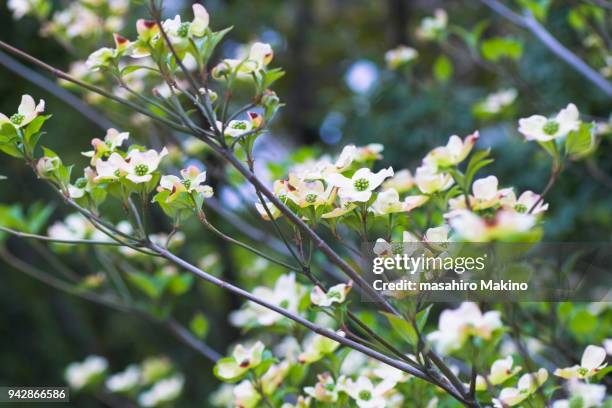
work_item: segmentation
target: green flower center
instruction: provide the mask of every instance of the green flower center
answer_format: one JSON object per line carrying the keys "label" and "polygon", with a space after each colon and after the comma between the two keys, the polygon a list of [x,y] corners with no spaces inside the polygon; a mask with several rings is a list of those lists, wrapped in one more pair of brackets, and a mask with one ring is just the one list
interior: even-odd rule
{"label": "green flower center", "polygon": [[559,123],[554,120],[550,120],[549,119],[543,127],[543,129],[544,133],[548,135],[553,135],[558,131],[560,126]]}
{"label": "green flower center", "polygon": [[242,122],[235,122],[237,123],[233,123],[232,126],[233,129],[246,130],[247,128],[247,127],[246,123]]}
{"label": "green flower center", "polygon": [[311,194],[307,194],[305,198],[306,202],[311,203],[312,203],[316,202],[317,196],[316,194],[310,193]]}
{"label": "green flower center", "polygon": [[83,177],[82,177],[78,179],[77,179],[75,183],[75,187],[82,189],[86,187],[87,183],[87,179]]}
{"label": "green flower center", "polygon": [[284,300],[280,302],[279,306],[284,309],[288,308],[290,303],[289,300]]}
{"label": "green flower center", "polygon": [[335,388],[335,385],[332,383],[327,383],[329,384],[325,384],[324,388],[328,391],[333,392]]}
{"label": "green flower center", "polygon": [[143,176],[147,175],[149,171],[149,167],[147,165],[143,164],[138,164],[140,165],[136,165],[134,170],[136,175],[139,176]]}
{"label": "green flower center", "polygon": [[190,189],[191,185],[191,180],[190,180],[184,179],[186,180],[182,180],[182,183],[186,189]]}
{"label": "green flower center", "polygon": [[392,243],[391,245],[393,254],[402,254],[404,250],[404,245],[401,243]]}
{"label": "green flower center", "polygon": [[370,400],[372,397],[372,395],[370,391],[364,390],[362,391],[360,391],[358,395],[359,397],[359,399],[366,401]]}
{"label": "green flower center", "polygon": [[369,182],[368,180],[364,178],[361,178],[354,181],[354,188],[358,191],[365,191],[369,186]]}
{"label": "green flower center", "polygon": [[117,169],[116,171],[115,169],[114,176],[116,177],[120,177],[121,175],[121,173],[119,169]]}
{"label": "green flower center", "polygon": [[584,376],[588,373],[588,369],[587,369],[583,367],[582,367],[578,369],[578,374],[582,376]]}
{"label": "green flower center", "polygon": [[341,297],[340,293],[336,292],[331,292],[327,294],[327,297],[333,299],[340,299]]}
{"label": "green flower center", "polygon": [[178,36],[183,38],[187,37],[191,23],[187,22],[183,22],[179,27],[177,30],[177,32]]}
{"label": "green flower center", "polygon": [[10,119],[11,122],[16,125],[20,125],[23,121],[25,118],[25,116],[21,114],[17,113],[13,115],[12,115]]}
{"label": "green flower center", "polygon": [[518,213],[526,213],[528,209],[527,208],[524,204],[516,204],[514,208]]}
{"label": "green flower center", "polygon": [[287,198],[288,197],[284,194],[280,194],[278,197],[280,201],[285,202],[286,202]]}

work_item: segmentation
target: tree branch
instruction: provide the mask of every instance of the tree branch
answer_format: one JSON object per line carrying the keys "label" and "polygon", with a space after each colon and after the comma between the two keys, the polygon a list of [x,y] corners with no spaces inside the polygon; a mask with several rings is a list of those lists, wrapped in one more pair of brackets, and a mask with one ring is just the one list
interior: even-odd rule
{"label": "tree branch", "polygon": [[528,30],[546,47],[572,68],[597,87],[608,96],[612,98],[612,84],[561,43],[527,11],[522,15],[515,12],[510,9],[498,0],[480,0],[486,5],[494,11],[512,23]]}

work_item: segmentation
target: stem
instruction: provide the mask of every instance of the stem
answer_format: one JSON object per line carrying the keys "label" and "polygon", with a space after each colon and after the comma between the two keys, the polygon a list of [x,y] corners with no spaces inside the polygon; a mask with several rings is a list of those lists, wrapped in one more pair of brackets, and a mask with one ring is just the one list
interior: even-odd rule
{"label": "stem", "polygon": [[53,243],[75,245],[81,244],[94,245],[117,246],[121,246],[122,244],[117,242],[109,241],[87,240],[76,240],[58,239],[47,236],[40,235],[28,233],[23,232],[14,230],[0,225],[0,231],[5,232],[20,238],[34,239],[42,241],[53,242]]}
{"label": "stem", "polygon": [[257,255],[285,268],[289,270],[296,271],[302,269],[298,266],[292,265],[285,262],[277,259],[260,251],[253,247],[243,242],[233,238],[225,234],[212,225],[205,216],[205,215],[201,210],[198,214],[198,218],[203,225],[223,239],[227,241],[243,248]]}

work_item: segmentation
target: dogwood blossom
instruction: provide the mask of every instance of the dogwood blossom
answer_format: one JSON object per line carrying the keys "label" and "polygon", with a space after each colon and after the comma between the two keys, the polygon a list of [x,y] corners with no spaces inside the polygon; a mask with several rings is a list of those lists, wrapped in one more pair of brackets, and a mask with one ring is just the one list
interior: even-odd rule
{"label": "dogwood blossom", "polygon": [[526,374],[520,377],[516,388],[504,388],[496,399],[493,399],[493,405],[497,408],[502,408],[514,406],[519,404],[535,392],[541,385],[545,383],[548,378],[548,371],[541,367],[537,372]]}
{"label": "dogwood blossom", "polygon": [[305,387],[304,392],[316,400],[323,403],[332,403],[337,402],[338,399],[339,389],[334,379],[329,372],[325,372],[317,375],[318,381],[314,387]]}
{"label": "dogwood blossom", "polygon": [[156,383],[148,390],[139,395],[138,400],[139,404],[144,407],[154,407],[169,403],[177,398],[182,391],[184,383],[184,378],[180,375],[175,375],[175,376],[161,380]]}
{"label": "dogwood blossom", "polygon": [[416,168],[415,180],[416,184],[420,191],[425,194],[432,194],[439,191],[444,191],[451,187],[455,182],[449,173],[438,173],[435,168],[426,165]]}
{"label": "dogwood blossom", "polygon": [[400,45],[394,49],[390,50],[385,53],[385,61],[389,69],[394,70],[414,60],[418,57],[418,51],[411,47]]}
{"label": "dogwood blossom", "polygon": [[259,341],[249,348],[246,348],[240,344],[235,347],[231,356],[223,359],[219,360],[215,366],[215,374],[220,378],[226,380],[231,380],[239,377],[252,368],[256,367],[261,363],[264,350],[264,344]]}
{"label": "dogwood blossom", "polygon": [[[341,344],[327,337],[313,333],[309,333],[305,338],[302,346],[303,352],[298,357],[298,361],[302,364],[309,364],[317,361],[324,357],[327,354],[334,352]],[[337,335],[344,336],[344,332],[338,330]]]}
{"label": "dogwood blossom", "polygon": [[[294,272],[280,276],[277,280],[273,289],[262,286],[253,289],[253,295],[266,300],[271,303],[293,313],[297,313],[299,304],[301,299],[306,293],[306,289],[296,281]],[[230,314],[230,322],[234,325],[240,327],[255,323],[262,326],[270,326],[285,318],[280,314],[253,302],[247,302],[242,309],[235,311]]]}
{"label": "dogwood blossom", "polygon": [[[256,209],[262,218],[267,221],[271,221],[270,216],[272,214],[272,219],[276,219],[283,215],[280,209],[270,202],[265,202],[265,205],[259,202],[255,204]],[[268,210],[269,212],[271,214],[268,214]]]}
{"label": "dogwood blossom", "polygon": [[272,61],[273,55],[272,47],[265,43],[257,42],[251,45],[248,55],[239,57],[234,59],[225,59],[215,66],[212,71],[213,78],[218,79],[222,79],[231,74],[235,74],[238,79],[248,80],[253,78],[253,74],[257,75],[260,70],[264,70],[267,65]]}
{"label": "dogwood blossom", "polygon": [[504,109],[512,104],[515,100],[518,94],[515,88],[511,88],[509,89],[505,89],[488,95],[480,105],[481,109],[486,112],[492,114],[496,114],[500,112]]}
{"label": "dogwood blossom", "polygon": [[343,283],[335,285],[329,288],[327,292],[323,291],[319,286],[315,286],[312,290],[310,294],[310,298],[312,303],[318,306],[323,307],[328,307],[335,303],[343,303],[347,295],[350,291],[352,287],[352,281],[347,284],[343,284]]}
{"label": "dogwood blossom", "polygon": [[173,175],[166,175],[161,177],[158,191],[166,190],[171,192],[166,201],[171,202],[177,198],[181,192],[201,194],[204,198],[210,198],[213,194],[213,189],[208,185],[203,185],[206,179],[206,172],[201,170],[197,167],[192,165],[187,168],[180,171],[181,178]]}
{"label": "dogwood blossom", "polygon": [[44,112],[45,106],[45,101],[41,99],[37,105],[34,100],[30,95],[24,94],[21,99],[21,102],[16,113],[9,117],[1,113],[0,114],[0,126],[4,123],[10,123],[16,128],[20,128],[25,126],[34,120],[39,115]]}
{"label": "dogwood blossom", "polygon": [[431,333],[426,337],[433,343],[438,351],[444,354],[451,352],[460,348],[469,337],[473,336],[485,339],[489,339],[494,331],[502,327],[499,311],[488,311],[483,314],[475,303],[468,302],[464,302],[456,309],[447,309],[442,312],[439,319],[439,329]]}
{"label": "dogwood blossom", "polygon": [[339,188],[338,194],[342,198],[348,201],[361,202],[365,202],[369,200],[372,195],[373,190],[380,186],[385,179],[393,175],[393,169],[391,167],[383,169],[376,173],[372,173],[369,168],[362,168],[356,171],[350,179],[340,174],[335,173],[328,176],[328,180],[330,184]]}
{"label": "dogwood blossom", "polygon": [[523,118],[519,120],[519,127],[518,131],[524,135],[527,141],[534,140],[540,142],[545,142],[563,137],[570,132],[578,129],[580,125],[579,113],[577,108],[574,104],[570,103],[553,118],[550,119],[540,115],[534,115],[527,118]]}
{"label": "dogwood blossom", "polygon": [[109,391],[114,392],[120,393],[127,392],[132,390],[139,385],[141,378],[141,369],[136,365],[131,365],[125,369],[125,371],[115,374],[111,376],[107,379],[105,383],[106,387]]}
{"label": "dogwood blossom", "polygon": [[465,240],[473,242],[487,242],[497,240],[504,240],[528,232],[536,224],[536,219],[534,215],[521,213],[510,210],[499,210],[492,219],[485,219],[468,210],[456,210],[445,215],[448,219],[450,225],[459,237]]}
{"label": "dogwood blossom", "polygon": [[108,363],[106,359],[99,356],[93,355],[88,357],[82,362],[74,362],[68,365],[65,372],[65,378],[71,388],[79,390],[101,379],[108,366]]}
{"label": "dogwood blossom", "polygon": [[423,161],[424,164],[435,169],[438,169],[456,165],[460,163],[468,156],[479,137],[479,132],[477,131],[472,134],[465,137],[463,140],[456,135],[452,135],[445,146],[437,147],[427,154]]}
{"label": "dogwood blossom", "polygon": [[384,190],[392,188],[396,190],[399,194],[409,191],[415,184],[414,179],[410,171],[406,169],[404,169],[397,172],[390,178],[385,181],[382,185],[382,189]]}
{"label": "dogwood blossom", "polygon": [[[509,188],[498,190],[498,179],[494,176],[489,176],[475,180],[472,185],[472,195],[469,196],[469,202],[472,210],[484,210],[498,205],[503,198],[513,193],[511,188]],[[467,208],[466,200],[464,195],[461,195],[450,200],[449,201],[449,207],[453,210]]]}
{"label": "dogwood blossom", "polygon": [[209,24],[209,15],[205,8],[200,4],[193,4],[192,7],[194,18],[191,22],[183,22],[180,15],[176,15],[173,19],[168,19],[162,22],[162,26],[175,49],[182,50],[189,46],[189,38],[205,36],[204,35]]}
{"label": "dogwood blossom", "polygon": [[598,346],[590,345],[584,350],[581,360],[580,365],[576,365],[569,367],[555,370],[554,374],[562,378],[569,379],[584,379],[589,378],[597,374],[602,369],[608,364],[605,362],[607,353],[604,348]]}
{"label": "dogwood blossom", "polygon": [[288,184],[286,193],[286,197],[290,199],[301,208],[312,206],[317,207],[329,203],[333,198],[332,192],[333,190],[331,185],[327,185],[321,180],[314,180],[300,179],[292,174],[289,177]]}
{"label": "dogwood blossom", "polygon": [[[116,159],[119,164],[119,168],[118,169],[125,178],[137,184],[149,182],[152,178],[152,174],[156,171],[163,157],[164,157],[168,154],[168,150],[164,147],[159,153],[154,150],[149,150],[144,152],[134,149],[130,151],[125,159],[120,158]],[[113,156],[118,156],[118,153],[113,153],[109,159],[109,163]]]}
{"label": "dogwood blossom", "polygon": [[261,396],[249,380],[244,380],[234,387],[233,393],[235,400],[234,402],[236,407],[245,408],[255,408],[258,404],[261,399]]}
{"label": "dogwood blossom", "polygon": [[[569,394],[573,400],[577,398],[581,401],[580,407],[585,408],[601,407],[606,397],[606,389],[605,385],[593,384],[589,384],[574,380],[570,380],[567,384],[567,389]],[[565,399],[554,401],[551,408],[570,408],[573,406],[570,402],[570,400]]]}
{"label": "dogwood blossom", "polygon": [[386,215],[391,213],[402,212],[408,212],[424,204],[429,198],[423,195],[406,196],[403,201],[400,201],[398,191],[392,188],[389,188],[379,193],[369,210],[378,216]]}
{"label": "dogwood blossom", "polygon": [[433,17],[426,17],[421,20],[421,24],[417,30],[417,36],[422,39],[427,40],[432,40],[437,38],[445,31],[448,21],[448,15],[444,9],[435,9]]}
{"label": "dogwood blossom", "polygon": [[511,189],[501,200],[502,207],[515,210],[520,213],[526,213],[530,212],[535,215],[542,213],[548,210],[549,204],[544,202],[539,194],[529,190],[524,191],[517,199],[513,191]]}
{"label": "dogwood blossom", "polygon": [[382,381],[375,386],[370,379],[364,376],[359,376],[356,381],[348,379],[343,387],[347,394],[354,400],[358,407],[363,408],[383,408],[387,406],[385,395],[395,386],[395,383],[391,381]]}
{"label": "dogwood blossom", "polygon": [[478,375],[476,381],[476,390],[481,391],[486,390],[487,386],[487,382],[494,386],[503,383],[517,374],[522,368],[519,366],[513,367],[513,360],[512,356],[507,356],[506,358],[497,360],[492,364],[490,372],[486,379],[482,376]]}
{"label": "dogwood blossom", "polygon": [[82,152],[83,156],[91,158],[91,164],[94,165],[97,160],[113,152],[125,142],[129,137],[129,132],[120,132],[113,128],[109,128],[103,140],[96,138],[93,139],[91,143],[94,149],[93,151]]}
{"label": "dogwood blossom", "polygon": [[308,397],[298,396],[295,404],[288,403],[284,403],[281,407],[282,408],[309,408],[311,405],[311,397]]}

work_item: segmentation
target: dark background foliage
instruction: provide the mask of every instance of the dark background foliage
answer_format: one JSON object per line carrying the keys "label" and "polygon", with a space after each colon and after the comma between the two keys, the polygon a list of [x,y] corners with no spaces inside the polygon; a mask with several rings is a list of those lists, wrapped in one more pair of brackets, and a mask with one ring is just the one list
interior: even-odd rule
{"label": "dark background foliage", "polygon": [[[338,151],[343,144],[384,143],[385,163],[397,169],[409,167],[413,171],[426,151],[446,141],[450,134],[465,135],[480,128],[482,147],[490,146],[496,161],[491,169],[503,184],[540,191],[546,182],[551,161],[532,144],[525,144],[516,131],[516,119],[536,113],[549,115],[573,101],[587,117],[607,119],[612,103],[605,95],[563,63],[526,32],[503,22],[477,1],[331,0],[298,0],[218,1],[206,1],[213,27],[235,26],[220,52],[230,52],[237,44],[260,38],[275,46],[274,65],[284,67],[288,74],[278,83],[277,92],[286,105],[271,128],[271,135],[282,144],[292,146],[319,146],[322,151]],[[215,387],[209,362],[195,355],[154,324],[70,297],[35,281],[0,263],[0,385],[61,385],[63,368],[69,363],[93,352],[107,357],[116,371],[149,355],[164,354],[170,355],[188,378],[184,406],[201,406],[205,396]],[[588,161],[571,164],[549,197],[551,207],[546,225],[546,241],[609,241],[612,236],[612,205],[610,139],[604,139],[596,156]],[[45,99],[54,119],[49,122],[44,144],[61,153],[65,160],[86,164],[79,152],[86,150],[89,139],[103,135],[100,129],[48,92],[0,66],[0,112],[13,112],[22,93]],[[415,39],[415,27],[438,6],[446,8],[451,23],[470,30],[481,20],[491,21],[483,36],[510,35],[524,41],[524,53],[518,62],[503,60],[492,70],[482,66],[458,38],[449,38],[450,49]],[[38,21],[30,17],[14,22],[3,3],[0,9],[0,38],[56,66],[66,68],[75,57],[50,38],[40,37]],[[227,324],[226,315],[241,304],[239,300],[206,286],[196,286],[190,297],[180,300],[178,313],[205,309],[211,323],[209,343],[222,352],[240,333]],[[1,204],[48,202],[54,197],[20,161],[0,155],[0,173],[9,179],[0,183]],[[478,120],[472,113],[472,104],[493,91],[513,86],[520,92],[512,112],[505,117],[489,121]],[[220,268],[228,279],[249,282],[249,277],[239,277],[245,262],[235,250],[211,238],[190,242],[187,248],[194,258],[215,250],[224,261]],[[549,12],[546,24],[559,40],[579,54],[583,52],[582,37],[566,23],[569,11],[581,1],[555,1]],[[419,49],[419,59],[410,75],[385,70],[384,51],[404,43]],[[347,86],[346,75],[356,61],[370,61],[376,69],[377,82],[367,94],[357,94]],[[8,245],[15,254],[44,268],[51,266],[33,247],[12,238]],[[431,71],[435,59],[445,53],[453,63],[452,77],[446,82],[437,81]],[[87,254],[74,251],[61,256],[64,263],[78,268],[88,268]],[[167,2],[174,10],[188,9],[179,2]],[[95,402],[82,397],[82,406],[95,406]],[[54,219],[66,214],[59,203]],[[137,6],[130,17],[134,22],[140,11]],[[75,50],[81,57],[93,50]]]}

